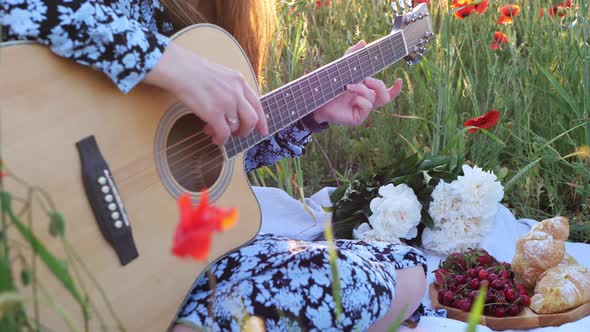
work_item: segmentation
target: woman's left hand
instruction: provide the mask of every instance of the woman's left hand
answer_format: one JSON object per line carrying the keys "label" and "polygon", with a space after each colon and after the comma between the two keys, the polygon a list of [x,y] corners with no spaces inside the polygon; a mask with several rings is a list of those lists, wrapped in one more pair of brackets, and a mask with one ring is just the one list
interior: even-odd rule
{"label": "woman's left hand", "polygon": [[[403,80],[398,78],[394,83],[392,87],[388,88],[383,81],[370,77],[358,84],[351,84],[347,86],[345,93],[313,112],[313,119],[318,123],[328,123],[341,125],[354,126],[360,125],[368,116],[371,110],[381,107],[395,100],[400,94],[403,84]],[[361,41],[346,51],[345,55],[363,48],[367,44],[363,41]]]}

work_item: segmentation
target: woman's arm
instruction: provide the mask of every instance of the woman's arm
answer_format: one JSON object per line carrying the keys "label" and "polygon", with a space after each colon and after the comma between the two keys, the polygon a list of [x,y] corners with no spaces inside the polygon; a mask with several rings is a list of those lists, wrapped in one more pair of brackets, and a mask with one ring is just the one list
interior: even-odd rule
{"label": "woman's arm", "polygon": [[118,87],[122,92],[127,93],[144,78],[144,77],[157,63],[169,41],[167,37],[148,29],[137,21],[129,18],[99,1],[93,0],[89,1],[13,0],[0,0],[0,20],[2,27],[4,40],[15,39],[35,40],[47,46],[57,55],[73,60],[82,65],[89,66],[106,74]]}
{"label": "woman's arm", "polygon": [[164,36],[147,28],[154,22],[141,22],[130,17],[137,17],[132,12],[145,4],[150,11],[161,10],[160,4],[149,1],[139,4],[132,1],[114,3],[109,6],[100,1],[0,0],[0,19],[3,31],[3,40],[22,39],[35,40],[47,46],[56,54],[103,72],[125,93],[141,82],[157,86],[172,93],[206,123],[205,132],[210,135],[216,144],[224,144],[231,134],[245,136],[255,128],[263,135],[268,135],[266,122],[259,100],[241,75],[237,72],[212,63],[174,43]]}

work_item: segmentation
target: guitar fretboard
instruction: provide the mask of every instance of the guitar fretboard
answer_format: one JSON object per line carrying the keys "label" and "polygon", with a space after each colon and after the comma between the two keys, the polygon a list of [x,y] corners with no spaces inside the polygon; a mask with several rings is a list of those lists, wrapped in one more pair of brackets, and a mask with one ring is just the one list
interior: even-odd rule
{"label": "guitar fretboard", "polygon": [[[263,96],[261,101],[267,120],[270,136],[292,124],[345,92],[346,85],[361,82],[366,78],[372,76],[408,55],[407,45],[402,32],[398,31],[381,39],[356,52],[339,59]],[[231,137],[225,146],[228,158],[232,158],[236,155],[249,149],[267,138],[254,131],[246,137]]]}

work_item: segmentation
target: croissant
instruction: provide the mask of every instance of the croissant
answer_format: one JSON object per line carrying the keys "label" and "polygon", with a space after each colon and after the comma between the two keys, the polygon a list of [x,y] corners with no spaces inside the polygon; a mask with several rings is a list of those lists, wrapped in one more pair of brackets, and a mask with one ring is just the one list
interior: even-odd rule
{"label": "croissant", "polygon": [[569,223],[567,218],[563,217],[555,217],[541,222],[536,225],[527,233],[517,240],[516,249],[516,253],[512,262],[512,267],[513,271],[522,281],[525,286],[530,289],[534,287],[539,276],[545,271],[559,264],[564,260],[565,250],[565,242],[569,235]]}
{"label": "croissant", "polygon": [[576,264],[572,265],[560,265],[552,268],[542,273],[535,288],[535,294],[531,299],[531,309],[540,314],[556,313],[568,310],[590,301],[590,272],[586,267]]}

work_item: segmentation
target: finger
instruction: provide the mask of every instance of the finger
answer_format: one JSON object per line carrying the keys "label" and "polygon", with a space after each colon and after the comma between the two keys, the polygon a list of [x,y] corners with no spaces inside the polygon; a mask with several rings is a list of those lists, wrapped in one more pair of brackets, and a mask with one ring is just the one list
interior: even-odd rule
{"label": "finger", "polygon": [[392,87],[388,90],[388,92],[390,96],[390,100],[392,101],[396,99],[400,94],[403,87],[403,81],[401,78],[397,78]]}
{"label": "finger", "polygon": [[356,44],[347,49],[347,50],[344,55],[346,55],[361,49],[365,47],[366,45],[366,43],[363,39]]}
{"label": "finger", "polygon": [[357,95],[359,95],[370,101],[372,105],[374,105],[376,100],[376,92],[370,89],[365,85],[363,84],[351,84],[347,85],[347,91],[348,91]]}
{"label": "finger", "polygon": [[224,145],[230,137],[231,133],[230,129],[224,116],[219,116],[211,119],[209,124],[212,129],[212,142],[217,145]]}
{"label": "finger", "polygon": [[239,109],[235,112],[229,112],[224,115],[229,128],[232,134],[236,134],[240,128],[240,117],[238,113]]}
{"label": "finger", "polygon": [[235,133],[239,136],[244,137],[251,133],[258,121],[258,116],[256,112],[252,106],[245,100],[240,104],[239,111],[240,121],[239,125],[239,129]]}
{"label": "finger", "polygon": [[353,121],[352,125],[358,125],[362,123],[367,117],[370,112],[373,108],[373,106],[370,101],[365,98],[361,96],[357,96],[353,101],[353,112],[352,117]]}
{"label": "finger", "polygon": [[374,104],[374,107],[377,108],[381,107],[386,104],[390,102],[391,98],[387,87],[383,81],[370,77],[366,78],[364,82],[367,87],[375,91],[376,97]]}
{"label": "finger", "polygon": [[206,125],[205,125],[202,131],[202,132],[208,136],[213,136],[213,132],[212,127],[208,124]]}
{"label": "finger", "polygon": [[266,136],[269,134],[268,129],[268,125],[266,116],[263,107],[257,95],[248,87],[245,91],[245,96],[248,101],[255,111],[257,116],[256,129],[261,135]]}

